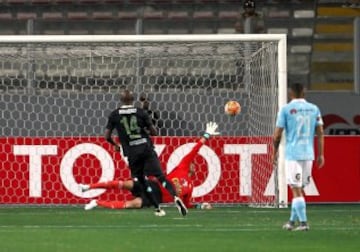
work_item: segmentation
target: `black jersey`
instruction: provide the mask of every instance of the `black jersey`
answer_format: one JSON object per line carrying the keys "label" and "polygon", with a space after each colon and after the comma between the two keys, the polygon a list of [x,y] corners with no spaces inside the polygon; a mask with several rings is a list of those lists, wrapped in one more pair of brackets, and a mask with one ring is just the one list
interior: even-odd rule
{"label": "black jersey", "polygon": [[147,111],[143,109],[132,106],[123,106],[111,112],[108,121],[106,128],[110,130],[116,129],[118,134],[119,139],[122,146],[124,155],[128,156],[131,151],[132,147],[136,148],[136,147],[144,144],[149,145],[153,148],[153,145],[147,130],[153,125],[152,121]]}

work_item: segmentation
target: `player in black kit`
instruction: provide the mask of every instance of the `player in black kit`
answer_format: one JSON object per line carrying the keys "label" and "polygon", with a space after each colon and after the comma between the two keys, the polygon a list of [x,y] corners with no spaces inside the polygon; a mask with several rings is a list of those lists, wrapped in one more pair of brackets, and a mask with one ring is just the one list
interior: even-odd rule
{"label": "player in black kit", "polygon": [[134,96],[132,92],[128,90],[123,90],[120,95],[120,100],[123,104],[111,113],[106,126],[105,137],[106,140],[115,147],[115,151],[120,151],[120,145],[115,142],[112,138],[112,131],[116,129],[123,152],[124,156],[128,158],[131,175],[135,183],[139,183],[147,190],[145,190],[148,196],[155,208],[155,216],[165,216],[165,211],[159,207],[159,203],[152,192],[154,190],[148,180],[149,175],[157,178],[160,182],[169,192],[174,197],[174,201],[180,213],[184,216],[187,214],[188,210],[180,198],[176,195],[176,191],[172,185],[166,178],[161,168],[160,162],[153,145],[150,135],[156,135],[157,131],[152,122],[152,120],[146,109],[135,107],[134,104]]}

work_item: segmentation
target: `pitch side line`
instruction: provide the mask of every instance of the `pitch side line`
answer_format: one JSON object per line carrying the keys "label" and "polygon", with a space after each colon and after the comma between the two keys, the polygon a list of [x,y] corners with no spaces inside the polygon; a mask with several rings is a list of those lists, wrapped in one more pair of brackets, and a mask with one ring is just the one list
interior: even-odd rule
{"label": "pitch side line", "polygon": [[[213,228],[203,227],[200,225],[145,225],[136,227],[135,229],[133,225],[105,225],[101,226],[83,225],[22,225],[0,225],[0,233],[12,232],[19,232],[18,230],[19,228],[24,229],[24,232],[26,232],[30,229],[34,230],[47,229],[112,229],[119,229],[128,230],[130,227],[134,230],[149,230],[156,231],[167,232],[176,228],[185,228],[189,231],[196,232],[247,232],[275,231],[281,231],[285,232],[281,228],[277,227],[260,227],[248,225],[243,225],[238,227],[230,228],[222,227],[218,226]],[[324,227],[318,226],[313,227],[310,231],[349,231],[360,230],[360,226],[346,227],[329,227],[328,225],[324,225]],[[193,230],[188,230],[189,227]]]}

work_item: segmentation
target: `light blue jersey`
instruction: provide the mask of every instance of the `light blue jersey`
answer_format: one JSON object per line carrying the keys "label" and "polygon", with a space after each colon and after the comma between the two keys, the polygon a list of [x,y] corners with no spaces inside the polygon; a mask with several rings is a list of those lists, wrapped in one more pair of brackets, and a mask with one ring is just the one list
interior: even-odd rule
{"label": "light blue jersey", "polygon": [[316,126],[323,124],[319,108],[315,105],[306,101],[305,99],[294,99],[286,105],[279,111],[276,126],[285,130],[286,139],[285,160],[314,160],[314,138]]}

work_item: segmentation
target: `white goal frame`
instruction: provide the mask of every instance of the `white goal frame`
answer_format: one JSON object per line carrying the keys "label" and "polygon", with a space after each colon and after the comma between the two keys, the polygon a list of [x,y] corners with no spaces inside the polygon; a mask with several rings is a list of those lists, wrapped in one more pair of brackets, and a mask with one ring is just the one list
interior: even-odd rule
{"label": "white goal frame", "polygon": [[[287,38],[286,34],[216,34],[196,35],[190,34],[188,35],[22,35],[0,36],[0,44],[8,43],[55,43],[57,42],[62,43],[81,42],[83,43],[90,42],[94,43],[99,42],[130,42],[153,43],[158,41],[165,42],[207,42],[246,41],[272,41],[277,42],[278,51],[277,55],[278,59],[277,68],[278,81],[277,85],[278,91],[278,107],[280,107],[287,103]],[[275,204],[279,207],[287,207],[288,201],[284,162],[284,137],[280,144],[277,169],[277,175],[275,181],[278,187],[278,192],[275,193],[278,197]]]}

